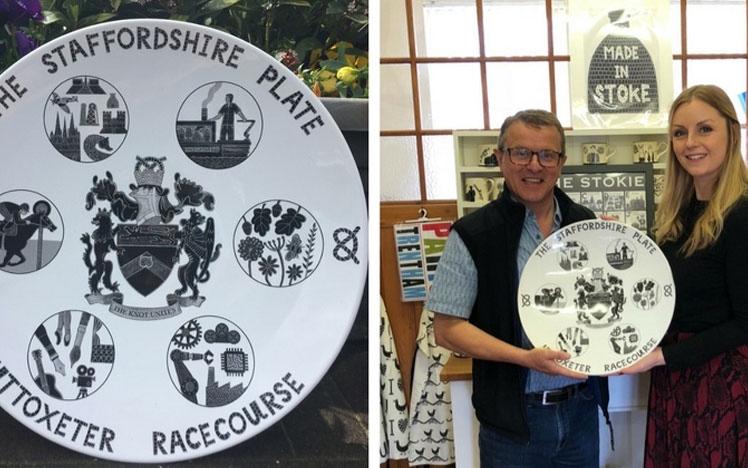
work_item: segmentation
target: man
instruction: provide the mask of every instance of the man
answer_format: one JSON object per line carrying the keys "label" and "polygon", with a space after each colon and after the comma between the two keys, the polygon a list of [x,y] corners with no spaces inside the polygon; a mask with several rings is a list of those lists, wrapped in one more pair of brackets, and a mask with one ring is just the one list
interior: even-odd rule
{"label": "man", "polygon": [[29,206],[26,202],[19,205],[15,203],[6,201],[7,202],[0,202],[0,215],[3,219],[0,223],[0,227],[2,227],[2,233],[11,236],[16,235],[17,229],[16,229],[19,224],[24,224],[25,222],[22,217],[29,212]]}
{"label": "man", "polygon": [[234,131],[235,119],[235,114],[239,115],[243,121],[247,121],[247,119],[237,104],[233,102],[233,94],[227,93],[225,96],[225,102],[214,117],[210,118],[209,120],[214,121],[221,118],[220,141],[234,141],[235,139]]}
{"label": "man", "polygon": [[497,152],[505,182],[503,194],[495,201],[457,221],[451,232],[428,299],[427,308],[435,312],[434,332],[438,344],[473,358],[473,403],[480,426],[479,446],[482,467],[539,466],[598,467],[599,448],[597,400],[607,416],[607,380],[578,374],[559,365],[556,361],[571,358],[568,353],[547,349],[532,348],[520,324],[516,300],[520,275],[531,254],[544,238],[564,225],[595,217],[591,211],[575,203],[555,186],[566,158],[564,130],[555,116],[545,111],[526,110],[506,119],[501,128]]}

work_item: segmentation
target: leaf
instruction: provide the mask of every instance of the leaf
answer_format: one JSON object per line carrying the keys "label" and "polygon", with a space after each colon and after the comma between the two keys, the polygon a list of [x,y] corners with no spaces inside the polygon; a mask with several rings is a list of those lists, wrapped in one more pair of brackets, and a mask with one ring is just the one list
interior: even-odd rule
{"label": "leaf", "polygon": [[250,222],[246,220],[247,219],[243,217],[244,221],[242,224],[242,228],[243,232],[247,235],[251,235],[252,230],[252,226]]}
{"label": "leaf", "polygon": [[326,14],[329,15],[339,15],[344,13],[345,11],[343,7],[341,5],[337,4],[331,4],[327,7]]}
{"label": "leaf", "polygon": [[366,25],[368,25],[368,17],[365,15],[354,13],[350,13],[345,15],[346,17],[359,24]]}
{"label": "leaf", "polygon": [[57,11],[50,11],[44,10],[46,11],[43,11],[44,18],[43,23],[44,25],[48,25],[53,24],[62,20],[62,18],[61,14]]}
{"label": "leaf", "polygon": [[301,58],[305,57],[308,52],[317,48],[321,48],[322,44],[319,40],[313,37],[305,37],[296,43],[295,50],[298,56]]}
{"label": "leaf", "polygon": [[341,68],[347,65],[345,61],[335,59],[337,60],[326,60],[320,61],[320,66],[326,69],[337,72]]}
{"label": "leaf", "polygon": [[272,209],[272,213],[273,217],[277,217],[281,214],[282,210],[282,206],[280,202],[281,201],[277,201],[275,205],[273,205]]}
{"label": "leaf", "polygon": [[253,210],[253,217],[251,221],[254,226],[255,230],[260,236],[264,236],[269,230],[272,222],[271,217],[271,209],[264,208],[264,204],[262,208],[258,208]]}
{"label": "leaf", "polygon": [[81,19],[78,23],[79,27],[83,27],[96,24],[103,23],[117,16],[116,14],[112,13],[101,13],[96,15],[86,17]]}
{"label": "leaf", "polygon": [[305,216],[295,209],[290,208],[282,215],[280,220],[275,224],[275,233],[283,235],[292,235],[295,230],[299,229],[306,220]]}
{"label": "leaf", "polygon": [[239,2],[239,0],[211,0],[202,8],[201,13],[208,14],[219,11],[224,10],[230,7]]}
{"label": "leaf", "polygon": [[79,5],[75,4],[69,4],[67,7],[68,15],[73,21],[73,23],[77,25],[77,22],[79,17],[80,9]]}
{"label": "leaf", "polygon": [[279,6],[282,5],[298,6],[303,7],[311,7],[311,3],[309,1],[303,0],[280,0],[278,3]]}

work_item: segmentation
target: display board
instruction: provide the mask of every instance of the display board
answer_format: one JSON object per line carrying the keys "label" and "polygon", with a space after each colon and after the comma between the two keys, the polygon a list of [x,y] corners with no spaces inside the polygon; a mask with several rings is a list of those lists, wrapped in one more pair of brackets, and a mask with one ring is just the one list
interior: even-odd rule
{"label": "display board", "polygon": [[0,406],[26,426],[54,442],[98,458],[137,462],[163,463],[202,456],[235,445],[274,424],[302,400],[322,378],[343,345],[359,307],[366,279],[367,251],[366,201],[354,160],[333,119],[312,92],[285,67],[255,47],[220,31],[182,22],[139,20],[107,23],[68,34],[34,51],[0,76],[0,140],[5,144],[0,160],[0,292],[3,298],[0,320]]}
{"label": "display board", "polygon": [[565,166],[557,185],[575,201],[590,209],[599,217],[628,224],[635,228],[645,232],[651,232],[654,219],[654,194],[653,169],[651,164],[634,164],[630,165],[599,165]]}

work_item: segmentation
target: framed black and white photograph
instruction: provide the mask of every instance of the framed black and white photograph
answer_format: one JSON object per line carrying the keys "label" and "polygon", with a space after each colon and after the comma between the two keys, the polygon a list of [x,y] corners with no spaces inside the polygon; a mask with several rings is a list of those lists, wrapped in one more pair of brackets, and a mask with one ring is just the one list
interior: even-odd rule
{"label": "framed black and white photograph", "polygon": [[640,230],[650,233],[652,228],[654,216],[654,183],[652,166],[647,164],[633,164],[631,165],[601,165],[565,166],[558,184],[571,198],[590,209],[599,217],[628,224]]}

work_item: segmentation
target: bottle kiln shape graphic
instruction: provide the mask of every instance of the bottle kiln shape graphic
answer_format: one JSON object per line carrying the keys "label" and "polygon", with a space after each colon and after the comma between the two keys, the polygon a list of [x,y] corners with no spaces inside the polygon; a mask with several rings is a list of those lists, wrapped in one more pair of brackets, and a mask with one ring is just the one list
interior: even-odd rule
{"label": "bottle kiln shape graphic", "polygon": [[611,24],[605,26],[602,30],[610,32],[600,43],[593,54],[588,68],[588,105],[590,113],[606,113],[611,114],[624,113],[659,112],[659,103],[656,70],[650,54],[644,43],[629,31],[629,17],[624,14],[624,10],[616,10],[608,13]]}

